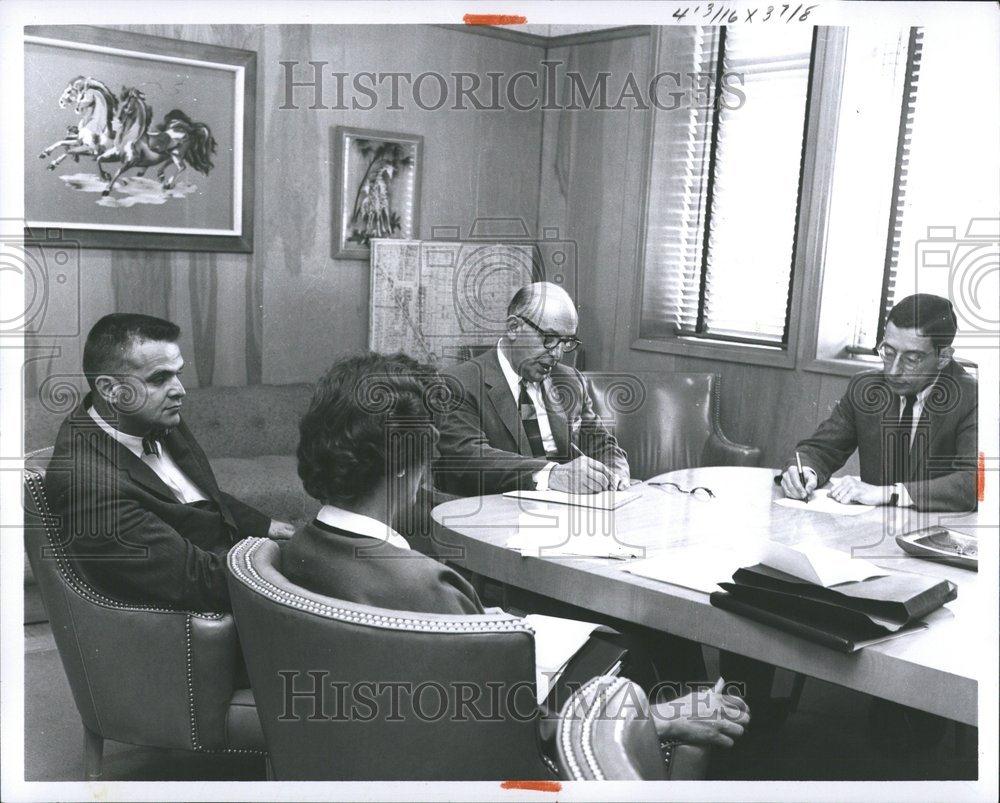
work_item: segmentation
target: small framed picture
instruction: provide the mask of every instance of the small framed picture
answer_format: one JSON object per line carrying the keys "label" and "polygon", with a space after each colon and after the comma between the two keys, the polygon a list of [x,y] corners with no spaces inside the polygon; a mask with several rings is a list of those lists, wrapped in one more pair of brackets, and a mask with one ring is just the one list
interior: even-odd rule
{"label": "small framed picture", "polygon": [[371,239],[414,239],[419,233],[420,174],[422,167],[423,136],[336,126],[333,132],[334,192],[333,257],[339,259],[369,259]]}
{"label": "small framed picture", "polygon": [[253,216],[256,56],[254,52],[86,26],[30,26],[25,29],[25,202],[27,231],[57,229],[83,247],[246,252],[253,251]]}

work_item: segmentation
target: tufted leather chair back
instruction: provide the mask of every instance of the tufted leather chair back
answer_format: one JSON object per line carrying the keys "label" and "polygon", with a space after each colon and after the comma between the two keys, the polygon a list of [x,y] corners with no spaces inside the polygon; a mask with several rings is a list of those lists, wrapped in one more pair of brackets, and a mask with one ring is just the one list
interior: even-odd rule
{"label": "tufted leather chair back", "polygon": [[535,715],[533,631],[519,618],[509,615],[458,616],[387,610],[346,602],[313,593],[290,582],[280,571],[280,546],[274,541],[248,538],[235,546],[228,555],[230,593],[275,779],[292,780],[474,780],[554,777],[540,756]]}
{"label": "tufted leather chair back", "polygon": [[593,372],[586,374],[592,383],[597,408],[627,454],[633,478],[645,480],[667,471],[713,465],[757,465],[761,455],[760,449],[732,442],[722,433],[719,421],[719,376],[710,373]]}
{"label": "tufted leather chair back", "polygon": [[633,682],[621,677],[597,677],[584,684],[567,702],[562,709],[557,729],[557,755],[561,776],[573,780],[667,780],[668,764],[661,750],[653,719],[650,715],[644,691]]}

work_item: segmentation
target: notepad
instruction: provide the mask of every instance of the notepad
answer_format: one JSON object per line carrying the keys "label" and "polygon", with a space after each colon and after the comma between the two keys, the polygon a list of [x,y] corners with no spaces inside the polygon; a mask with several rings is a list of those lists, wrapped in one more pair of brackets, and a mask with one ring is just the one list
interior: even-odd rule
{"label": "notepad", "polygon": [[887,576],[889,572],[863,559],[853,558],[847,553],[818,544],[800,545],[793,547],[770,541],[763,545],[759,562],[799,579],[829,588],[842,583],[863,581],[870,578]]}
{"label": "notepad", "polygon": [[774,504],[791,508],[838,515],[858,515],[866,513],[874,509],[873,506],[849,503],[845,504],[836,501],[829,497],[829,489],[821,489],[814,491],[808,502],[786,498],[774,499]]}
{"label": "notepad", "polygon": [[622,490],[610,490],[593,494],[572,494],[553,490],[541,491],[520,490],[503,493],[504,497],[565,505],[605,510],[614,510],[638,498],[640,494],[634,491]]}
{"label": "notepad", "polygon": [[558,677],[572,656],[586,643],[598,624],[537,614],[528,614],[523,618],[535,631],[536,691],[538,704],[542,704],[548,695],[554,680]]}

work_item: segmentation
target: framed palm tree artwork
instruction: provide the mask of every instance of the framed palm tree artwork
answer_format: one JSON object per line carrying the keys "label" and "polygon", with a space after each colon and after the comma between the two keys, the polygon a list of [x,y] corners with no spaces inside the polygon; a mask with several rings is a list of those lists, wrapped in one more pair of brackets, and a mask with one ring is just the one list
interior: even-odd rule
{"label": "framed palm tree artwork", "polygon": [[334,185],[333,257],[339,259],[369,259],[370,241],[374,239],[413,239],[419,235],[420,172],[422,167],[423,136],[344,127],[333,129]]}

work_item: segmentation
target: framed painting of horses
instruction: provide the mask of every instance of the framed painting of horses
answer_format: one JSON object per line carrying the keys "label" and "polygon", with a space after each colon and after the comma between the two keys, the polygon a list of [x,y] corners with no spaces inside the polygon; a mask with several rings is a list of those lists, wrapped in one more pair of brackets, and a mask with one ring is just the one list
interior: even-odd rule
{"label": "framed painting of horses", "polygon": [[333,140],[331,145],[335,167],[333,182],[333,257],[340,259],[369,259],[370,240],[375,238],[414,239],[419,233],[420,172],[422,168],[423,136],[337,126],[332,132]]}
{"label": "framed painting of horses", "polygon": [[25,28],[25,216],[28,230],[61,229],[63,239],[75,239],[82,247],[245,252],[253,251],[253,216],[256,53],[247,51],[86,26],[35,26]]}

